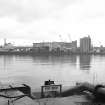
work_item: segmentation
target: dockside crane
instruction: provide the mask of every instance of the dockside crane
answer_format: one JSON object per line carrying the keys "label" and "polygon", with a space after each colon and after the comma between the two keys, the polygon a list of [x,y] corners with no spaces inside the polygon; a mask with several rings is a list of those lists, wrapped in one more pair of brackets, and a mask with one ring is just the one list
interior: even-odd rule
{"label": "dockside crane", "polygon": [[62,36],[60,35],[59,34],[60,41],[63,42]]}
{"label": "dockside crane", "polygon": [[69,42],[72,42],[71,36],[72,35],[68,34]]}

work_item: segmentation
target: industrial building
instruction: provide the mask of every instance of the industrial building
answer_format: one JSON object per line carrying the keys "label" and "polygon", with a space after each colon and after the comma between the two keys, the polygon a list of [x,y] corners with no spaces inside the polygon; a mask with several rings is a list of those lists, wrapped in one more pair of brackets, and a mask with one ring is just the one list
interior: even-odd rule
{"label": "industrial building", "polygon": [[58,48],[60,49],[58,50],[64,51],[68,51],[69,50],[74,52],[75,50],[76,52],[77,46],[77,41],[74,41],[70,42],[43,42],[37,43],[33,43],[33,47],[34,49],[39,48],[45,47],[49,47],[49,51],[56,50]]}

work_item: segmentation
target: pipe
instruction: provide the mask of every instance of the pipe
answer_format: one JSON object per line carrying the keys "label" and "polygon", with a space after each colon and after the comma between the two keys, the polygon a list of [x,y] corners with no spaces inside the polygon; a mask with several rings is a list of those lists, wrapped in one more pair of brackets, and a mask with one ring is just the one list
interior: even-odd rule
{"label": "pipe", "polygon": [[83,91],[88,91],[93,93],[94,91],[95,86],[88,83],[82,83],[74,87],[62,92],[61,95],[63,97],[71,96],[71,95],[83,93]]}
{"label": "pipe", "polygon": [[65,91],[62,91],[61,96],[61,97],[65,97],[70,96],[75,94],[79,94],[85,92],[83,91],[87,91],[93,94],[94,98],[96,101],[105,102],[105,86],[103,85],[97,85],[95,86],[91,84],[87,83],[82,83],[78,85]]}

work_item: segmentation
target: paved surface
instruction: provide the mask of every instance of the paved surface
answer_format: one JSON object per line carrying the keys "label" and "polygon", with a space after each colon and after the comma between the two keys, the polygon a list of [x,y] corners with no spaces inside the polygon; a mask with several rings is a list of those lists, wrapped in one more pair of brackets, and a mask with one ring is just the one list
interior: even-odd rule
{"label": "paved surface", "polygon": [[[87,101],[84,96],[70,96],[72,97],[58,98],[51,98],[41,99],[33,100],[27,97],[22,98],[12,103],[10,99],[10,105],[81,105],[79,103],[83,102],[87,102]],[[2,98],[0,98],[0,105],[8,105],[8,99]]]}
{"label": "paved surface", "polygon": [[71,97],[59,98],[52,98],[46,99],[48,98],[45,99],[41,99],[36,101],[40,104],[38,105],[80,105],[82,103],[87,103],[90,101],[86,100],[87,99],[83,96],[69,96]]}

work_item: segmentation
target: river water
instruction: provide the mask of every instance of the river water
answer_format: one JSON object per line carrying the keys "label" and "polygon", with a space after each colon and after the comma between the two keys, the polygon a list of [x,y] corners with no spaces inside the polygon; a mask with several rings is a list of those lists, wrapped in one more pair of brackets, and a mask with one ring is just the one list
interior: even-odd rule
{"label": "river water", "polygon": [[33,87],[41,87],[39,86],[43,85],[44,81],[49,79],[53,80],[57,83],[59,84],[63,84],[64,86],[68,86],[72,85],[76,82],[88,82],[86,81],[93,83],[104,83],[105,81],[105,56],[96,55],[98,56],[90,55],[84,55],[78,56],[80,55],[61,56],[32,56],[6,55],[0,55],[0,82],[5,83],[26,83]]}

